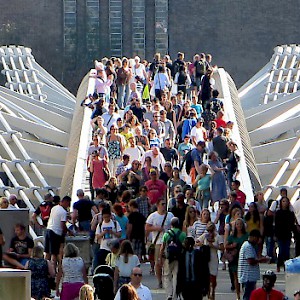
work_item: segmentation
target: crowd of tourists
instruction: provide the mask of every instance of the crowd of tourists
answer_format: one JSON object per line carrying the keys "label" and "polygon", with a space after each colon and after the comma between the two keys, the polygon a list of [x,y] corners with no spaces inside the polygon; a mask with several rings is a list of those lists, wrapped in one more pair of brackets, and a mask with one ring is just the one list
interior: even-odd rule
{"label": "crowd of tourists", "polygon": [[[161,57],[158,52],[151,63],[136,56],[132,59],[106,58],[95,62],[95,69],[91,70],[89,77],[95,81],[95,91],[82,101],[80,105],[91,109],[92,140],[88,150],[87,165],[89,175],[90,197],[80,188],[77,192],[78,200],[74,203],[69,216],[70,197],[54,198],[49,193],[33,215],[33,221],[45,230],[45,249],[35,247],[20,223],[16,227],[16,236],[10,245],[9,251],[2,255],[5,263],[18,268],[32,270],[32,295],[36,300],[50,295],[50,277],[54,278],[53,287],[62,300],[75,299],[88,281],[85,264],[74,244],[70,243],[63,247],[65,233],[89,232],[93,258],[91,274],[95,273],[98,266],[108,265],[114,269],[113,287],[116,299],[152,299],[148,288],[141,283],[142,276],[141,263],[150,262],[150,273],[157,278],[158,288],[166,288],[166,299],[192,299],[206,296],[210,299],[215,299],[218,272],[220,268],[227,270],[231,281],[231,290],[236,293],[236,299],[260,299],[257,293],[276,294],[277,299],[283,299],[283,294],[273,289],[276,277],[272,270],[264,274],[264,287],[257,292],[255,283],[260,279],[259,263],[276,263],[276,272],[280,272],[290,255],[290,245],[293,236],[296,244],[296,257],[300,254],[299,224],[300,220],[300,201],[292,205],[289,200],[286,189],[281,189],[281,199],[265,201],[263,192],[257,192],[252,200],[241,189],[239,168],[240,154],[237,144],[233,137],[234,122],[226,118],[225,103],[220,99],[213,76],[217,69],[213,64],[211,55],[202,53],[194,55],[192,63],[185,61],[184,54],[180,52],[173,63],[168,55]],[[0,207],[4,209],[6,198],[1,198]],[[42,219],[43,224],[38,223],[38,216]],[[0,234],[0,246],[4,242]]]}

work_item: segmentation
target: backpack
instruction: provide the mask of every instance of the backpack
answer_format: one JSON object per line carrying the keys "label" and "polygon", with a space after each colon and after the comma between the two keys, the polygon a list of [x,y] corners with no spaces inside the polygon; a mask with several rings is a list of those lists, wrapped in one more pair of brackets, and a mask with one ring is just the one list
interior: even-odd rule
{"label": "backpack", "polygon": [[184,164],[185,162],[185,165],[186,173],[189,174],[193,164],[193,160],[191,154],[191,153],[193,149],[190,150],[184,155],[180,169],[181,172]]}
{"label": "backpack", "polygon": [[176,233],[171,229],[167,231],[169,232],[168,233],[171,238],[169,239],[168,244],[166,250],[166,257],[169,261],[170,262],[177,260],[179,260],[182,254],[182,250],[183,248],[182,244],[179,239],[181,232],[179,229],[177,233]]}
{"label": "backpack", "polygon": [[187,75],[183,72],[180,72],[177,80],[177,84],[180,85],[185,85],[187,79]]}
{"label": "backpack", "polygon": [[49,219],[52,207],[52,206],[46,203],[46,204],[43,205],[42,203],[40,206],[41,218],[43,221],[47,221]]}
{"label": "backpack", "polygon": [[196,76],[198,77],[202,77],[200,76],[205,75],[206,71],[206,65],[204,61],[198,61],[195,67],[196,67]]}
{"label": "backpack", "polygon": [[221,110],[222,110],[221,103],[219,99],[212,99],[210,103],[211,103],[211,107],[212,111],[216,113]]}
{"label": "backpack", "polygon": [[180,66],[180,64],[177,60],[173,63],[172,72],[172,77],[174,78],[176,74],[179,70]]}

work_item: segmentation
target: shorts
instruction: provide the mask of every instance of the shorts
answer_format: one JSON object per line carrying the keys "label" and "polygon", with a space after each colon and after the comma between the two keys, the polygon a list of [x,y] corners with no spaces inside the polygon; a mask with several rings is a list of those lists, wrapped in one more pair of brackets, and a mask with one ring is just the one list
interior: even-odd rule
{"label": "shorts", "polygon": [[144,248],[144,244],[143,240],[136,239],[132,239],[132,244],[134,252],[137,256],[142,256]]}
{"label": "shorts", "polygon": [[58,235],[51,230],[47,229],[45,240],[45,252],[50,254],[53,255],[58,255],[60,251],[60,247],[64,242],[64,237],[59,235]]}

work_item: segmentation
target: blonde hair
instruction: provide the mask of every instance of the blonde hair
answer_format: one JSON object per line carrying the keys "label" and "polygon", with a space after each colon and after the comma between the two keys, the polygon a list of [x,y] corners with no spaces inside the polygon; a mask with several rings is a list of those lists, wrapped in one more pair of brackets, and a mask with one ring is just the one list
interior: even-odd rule
{"label": "blonde hair", "polygon": [[44,250],[41,246],[35,246],[34,248],[33,246],[32,253],[32,258],[43,258]]}
{"label": "blonde hair", "polygon": [[84,285],[80,288],[79,296],[79,300],[94,300],[94,290],[90,285],[86,284]]}

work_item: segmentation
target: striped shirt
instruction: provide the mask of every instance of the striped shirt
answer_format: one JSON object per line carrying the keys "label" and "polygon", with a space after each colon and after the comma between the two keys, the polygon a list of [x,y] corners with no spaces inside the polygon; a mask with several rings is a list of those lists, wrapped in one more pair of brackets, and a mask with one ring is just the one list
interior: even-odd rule
{"label": "striped shirt", "polygon": [[238,279],[239,283],[254,282],[255,282],[260,279],[260,271],[259,264],[254,265],[250,265],[247,260],[251,258],[256,259],[257,259],[257,254],[256,250],[252,244],[247,241],[245,241],[240,249],[238,267]]}
{"label": "striped shirt", "polygon": [[203,223],[200,221],[195,221],[193,225],[193,229],[194,237],[195,241],[200,238],[200,237],[206,230],[207,223]]}

